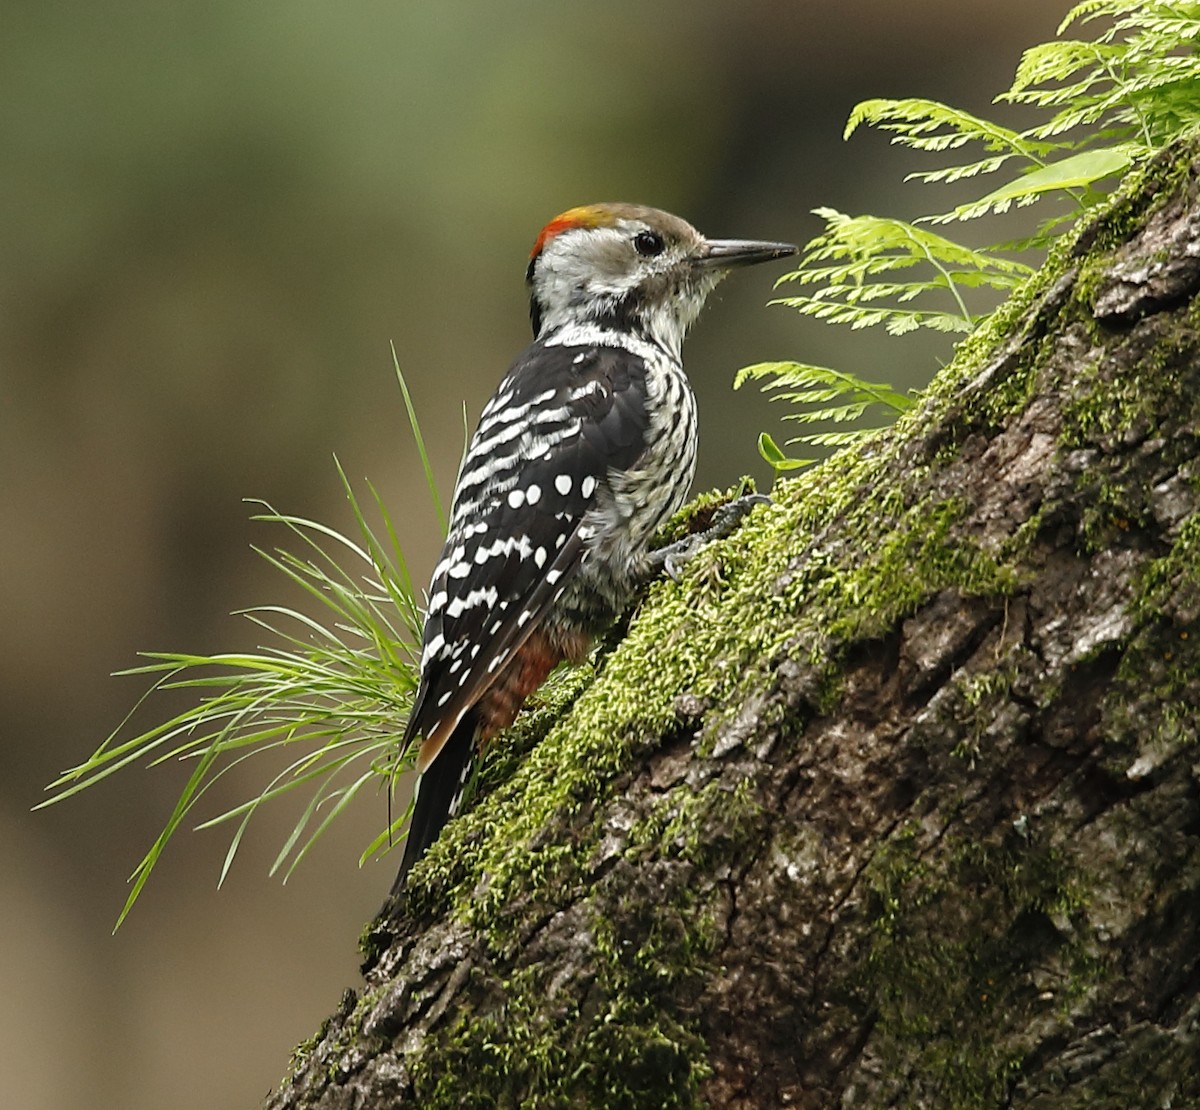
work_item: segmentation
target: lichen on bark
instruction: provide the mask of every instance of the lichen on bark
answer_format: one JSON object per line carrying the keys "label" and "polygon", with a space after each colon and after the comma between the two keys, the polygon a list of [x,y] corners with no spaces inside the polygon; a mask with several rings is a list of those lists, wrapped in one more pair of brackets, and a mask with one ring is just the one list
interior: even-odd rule
{"label": "lichen on bark", "polygon": [[895,428],[784,487],[733,538],[701,556],[681,583],[657,583],[596,674],[576,674],[496,746],[482,796],[411,873],[411,894],[368,934],[366,982],[304,1050],[269,1106],[911,1106],[1114,1107],[1200,1103],[1200,797],[1195,740],[1200,702],[1200,363],[1198,147],[1167,150],[1051,259],[1036,281],[964,345],[918,409]]}

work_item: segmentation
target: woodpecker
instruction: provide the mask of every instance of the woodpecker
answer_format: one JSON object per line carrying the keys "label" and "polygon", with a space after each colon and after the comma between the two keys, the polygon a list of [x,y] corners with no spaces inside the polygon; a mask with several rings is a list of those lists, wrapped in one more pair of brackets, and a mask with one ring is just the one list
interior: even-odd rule
{"label": "woodpecker", "polygon": [[[570,209],[547,224],[536,239],[526,272],[534,341],[516,360],[483,410],[457,479],[447,538],[429,587],[419,684],[401,750],[420,737],[417,795],[394,893],[461,804],[465,787],[486,741],[513,721],[522,704],[560,661],[582,662],[595,638],[627,607],[641,583],[694,550],[696,539],[651,554],[649,545],[660,524],[684,504],[696,467],[697,404],[682,366],[681,343],[711,290],[733,268],[792,255],[797,247],[782,242],[707,239],[684,220],[657,209],[609,202]],[[729,532],[751,502],[740,498],[700,539]]]}

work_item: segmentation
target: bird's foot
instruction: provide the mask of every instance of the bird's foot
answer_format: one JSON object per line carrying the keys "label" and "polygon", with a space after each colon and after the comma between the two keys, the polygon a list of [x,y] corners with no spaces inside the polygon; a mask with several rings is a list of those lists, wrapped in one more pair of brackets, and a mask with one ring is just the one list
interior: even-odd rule
{"label": "bird's foot", "polygon": [[772,503],[769,498],[761,494],[752,494],[739,497],[723,505],[715,512],[708,528],[692,534],[650,553],[649,558],[649,569],[652,577],[664,572],[673,580],[678,581],[688,562],[702,549],[715,540],[724,539],[733,533],[750,510],[759,505]]}

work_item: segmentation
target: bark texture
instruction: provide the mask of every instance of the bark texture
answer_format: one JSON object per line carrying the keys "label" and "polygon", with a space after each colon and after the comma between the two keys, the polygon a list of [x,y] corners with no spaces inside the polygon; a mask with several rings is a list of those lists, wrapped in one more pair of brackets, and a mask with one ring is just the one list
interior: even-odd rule
{"label": "bark texture", "polygon": [[431,1107],[1155,1107],[1200,1105],[1200,330],[1200,164],[1194,147],[1169,150],[1049,263],[1038,282],[961,350],[918,412],[892,431],[793,484],[677,584],[658,584],[595,678],[575,676],[497,747],[484,794],[413,873],[411,894],[366,936],[367,979],[298,1056],[270,1108]]}

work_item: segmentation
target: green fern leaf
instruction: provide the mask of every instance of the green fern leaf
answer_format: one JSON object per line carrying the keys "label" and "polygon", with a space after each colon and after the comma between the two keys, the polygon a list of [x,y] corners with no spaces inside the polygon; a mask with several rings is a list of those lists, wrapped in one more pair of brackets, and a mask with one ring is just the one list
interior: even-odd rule
{"label": "green fern leaf", "polygon": [[861,124],[868,123],[896,134],[895,141],[919,150],[938,151],[957,149],[974,141],[981,142],[988,151],[1006,151],[1026,157],[1034,157],[1040,144],[1031,144],[1018,132],[933,100],[917,98],[897,99],[873,99],[861,102],[852,109],[842,136],[848,139]]}
{"label": "green fern leaf", "polygon": [[[870,407],[879,406],[896,415],[909,409],[916,403],[912,397],[897,392],[888,384],[868,381],[851,374],[830,368],[795,362],[767,362],[748,366],[739,371],[734,380],[735,389],[752,380],[763,382],[762,388],[775,400],[783,401],[792,408],[783,418],[805,424],[828,422],[845,423],[859,419]],[[807,442],[822,442],[802,437]]]}
{"label": "green fern leaf", "polygon": [[[966,333],[977,321],[962,298],[961,289],[985,287],[1008,291],[1031,272],[1026,264],[966,247],[924,227],[894,219],[863,215],[854,218],[829,207],[815,210],[826,222],[826,230],[807,244],[798,269],[780,281],[819,286],[814,292],[786,296],[775,301],[818,319],[859,329],[881,324],[892,334],[899,335],[922,328],[948,333]],[[929,297],[941,295],[947,302],[943,308],[929,305]],[[893,280],[893,275],[916,270],[908,280]]]}
{"label": "green fern leaf", "polygon": [[758,443],[759,455],[778,473],[804,468],[816,462],[814,458],[797,458],[788,456],[769,434],[764,432],[759,434]]}
{"label": "green fern leaf", "polygon": [[1096,182],[1125,172],[1134,161],[1138,150],[1132,143],[1120,146],[1084,151],[1033,171],[969,204],[955,210],[958,218],[963,219],[1005,210],[1012,202],[1030,202],[1049,192],[1077,189],[1091,190]]}

